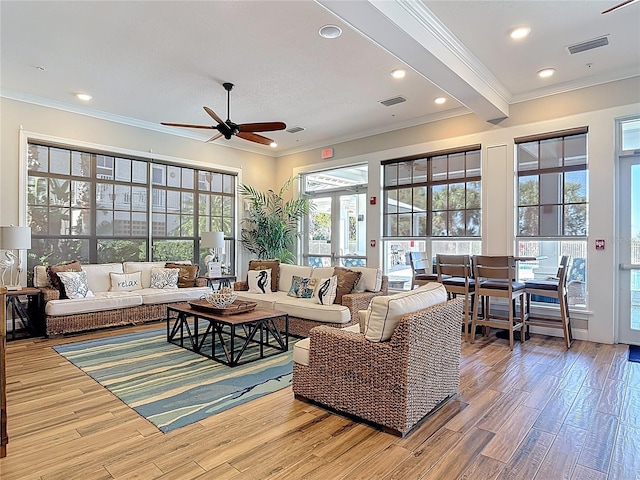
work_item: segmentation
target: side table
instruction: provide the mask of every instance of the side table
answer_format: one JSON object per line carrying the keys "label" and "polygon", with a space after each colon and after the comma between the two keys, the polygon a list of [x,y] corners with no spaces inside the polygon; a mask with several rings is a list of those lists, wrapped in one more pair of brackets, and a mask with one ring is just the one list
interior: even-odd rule
{"label": "side table", "polygon": [[201,277],[207,279],[207,285],[213,289],[216,282],[218,285],[218,289],[225,287],[231,287],[231,281],[236,282],[236,276],[232,275],[222,275],[220,276],[205,276]]}
{"label": "side table", "polygon": [[[20,319],[24,327],[33,335],[39,335],[42,330],[42,317],[41,292],[38,288],[26,287],[19,290],[6,291],[6,308],[11,310],[12,318],[12,325],[11,340],[15,339],[16,331],[16,319]],[[24,295],[27,299],[26,304],[19,298]]]}

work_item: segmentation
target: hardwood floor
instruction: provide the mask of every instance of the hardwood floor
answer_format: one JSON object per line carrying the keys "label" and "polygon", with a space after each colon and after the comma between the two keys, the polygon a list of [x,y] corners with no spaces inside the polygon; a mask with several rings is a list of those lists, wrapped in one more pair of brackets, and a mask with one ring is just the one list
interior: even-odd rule
{"label": "hardwood floor", "polygon": [[290,387],[164,435],[155,427],[50,348],[57,344],[159,327],[155,324],[51,340],[27,339],[8,342],[7,373],[9,435],[8,456],[0,461],[1,480],[150,479],[439,479],[610,479],[631,480],[640,478],[640,363],[628,363],[626,345],[607,345],[578,341],[567,352],[562,339],[535,335],[522,346],[518,342],[511,353],[507,341],[490,337],[477,339],[475,345],[463,344],[459,394],[403,440],[310,404],[294,400]]}

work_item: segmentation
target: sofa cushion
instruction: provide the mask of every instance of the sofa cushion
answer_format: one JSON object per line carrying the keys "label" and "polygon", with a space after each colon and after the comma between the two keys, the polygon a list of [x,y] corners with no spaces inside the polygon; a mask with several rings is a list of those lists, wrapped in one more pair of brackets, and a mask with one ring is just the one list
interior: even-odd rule
{"label": "sofa cushion", "polygon": [[137,271],[138,272],[126,273],[120,273],[110,272],[109,274],[111,286],[110,287],[110,291],[133,291],[142,289],[141,280],[141,272]]}
{"label": "sofa cushion", "polygon": [[192,287],[188,288],[182,288],[164,289],[148,288],[132,292],[141,296],[143,304],[159,304],[195,300],[199,299],[204,295],[211,292],[210,288],[206,287]]}
{"label": "sofa cushion", "polygon": [[81,264],[76,260],[72,261],[63,263],[47,267],[47,274],[52,287],[60,291],[60,299],[68,298],[64,289],[64,285],[61,281],[57,274],[60,272],[66,272],[68,271],[77,272],[81,271]]}
{"label": "sofa cushion", "polygon": [[251,270],[247,272],[249,290],[247,290],[251,293],[258,294],[264,294],[271,293],[270,289],[272,272],[271,269],[263,269],[261,270]]}
{"label": "sofa cushion", "polygon": [[88,298],[94,296],[93,292],[89,289],[86,271],[75,272],[71,271],[67,272],[58,272],[57,274],[61,282],[63,283],[66,294],[69,299],[82,298]]}
{"label": "sofa cushion", "polygon": [[443,284],[432,282],[410,291],[388,296],[377,296],[372,299],[367,312],[365,335],[366,339],[373,342],[386,341],[390,339],[396,326],[403,315],[430,307],[443,302],[447,301],[447,294]]}
{"label": "sofa cushion", "polygon": [[151,272],[151,288],[158,289],[177,289],[178,285],[180,269],[176,268],[153,268]]}
{"label": "sofa cushion", "polygon": [[82,266],[82,270],[87,273],[88,284],[90,289],[96,294],[99,292],[105,292],[109,291],[111,285],[110,274],[111,272],[123,274],[123,265],[120,263],[107,263],[105,264],[87,264]]}
{"label": "sofa cushion", "polygon": [[318,280],[317,278],[302,277],[294,275],[292,278],[292,283],[287,295],[291,297],[300,298],[312,298],[314,294]]}
{"label": "sofa cushion", "polygon": [[[269,260],[250,260],[248,270],[260,270],[271,269],[271,291],[278,291],[279,279],[280,272],[279,270],[280,264],[280,260],[276,259]],[[288,291],[288,288],[285,290]]]}
{"label": "sofa cushion", "polygon": [[247,291],[238,291],[238,300],[244,301],[253,302],[257,303],[257,308],[262,308],[275,309],[275,304],[276,298],[274,293],[268,294],[254,294]]}
{"label": "sofa cushion", "polygon": [[334,300],[335,301],[338,283],[338,278],[336,275],[327,278],[319,279],[314,292],[313,297],[316,303],[325,306],[334,304]]}
{"label": "sofa cushion", "polygon": [[199,265],[188,265],[177,263],[168,262],[165,266],[167,268],[178,268],[179,270],[178,288],[183,288],[192,287],[196,286],[196,280],[198,276],[199,272]]}
{"label": "sofa cushion", "polygon": [[279,282],[278,291],[287,293],[291,289],[293,275],[305,278],[308,278],[312,276],[312,266],[305,266],[286,264],[281,264],[279,267]]}
{"label": "sofa cushion", "polygon": [[70,315],[84,313],[97,312],[122,308],[137,306],[142,305],[142,297],[135,292],[95,292],[95,296],[90,298],[67,299],[61,300],[51,300],[46,303],[45,310],[46,315],[53,316]]}
{"label": "sofa cushion", "polygon": [[313,270],[312,274],[312,278],[326,278],[330,277],[334,275],[334,267],[314,267]]}
{"label": "sofa cushion", "polygon": [[338,278],[338,283],[335,301],[335,303],[340,304],[342,303],[342,296],[350,293],[358,282],[363,273],[341,267],[334,267],[334,273]]}
{"label": "sofa cushion", "polygon": [[291,316],[309,320],[327,323],[338,324],[349,323],[351,319],[350,310],[346,307],[338,304],[324,305],[320,305],[316,303],[311,299],[301,299],[289,297],[283,292],[278,292],[275,296],[275,309],[286,312]]}
{"label": "sofa cushion", "polygon": [[166,263],[167,262],[162,261],[160,262],[123,262],[124,273],[128,273],[141,272],[141,280],[142,288],[150,288],[151,282],[151,272],[152,268],[164,268]]}
{"label": "sofa cushion", "polygon": [[350,267],[351,270],[358,272],[362,274],[359,280],[352,291],[355,293],[361,293],[365,291],[374,292],[379,292],[382,285],[382,270],[378,268],[368,267]]}

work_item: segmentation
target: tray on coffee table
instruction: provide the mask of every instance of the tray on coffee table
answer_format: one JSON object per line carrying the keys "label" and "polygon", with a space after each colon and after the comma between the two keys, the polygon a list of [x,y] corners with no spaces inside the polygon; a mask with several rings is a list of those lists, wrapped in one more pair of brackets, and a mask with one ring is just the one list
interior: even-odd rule
{"label": "tray on coffee table", "polygon": [[231,304],[223,308],[215,307],[206,300],[202,299],[198,300],[189,301],[189,303],[194,310],[218,314],[219,315],[231,315],[251,311],[255,309],[257,305],[257,302],[251,302],[240,300],[236,300]]}

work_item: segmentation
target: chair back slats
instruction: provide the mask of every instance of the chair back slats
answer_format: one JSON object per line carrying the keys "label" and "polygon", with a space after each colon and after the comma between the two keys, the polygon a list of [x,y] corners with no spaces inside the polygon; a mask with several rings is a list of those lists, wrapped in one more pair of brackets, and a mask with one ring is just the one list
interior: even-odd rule
{"label": "chair back slats", "polygon": [[469,255],[458,255],[438,254],[436,258],[436,265],[439,278],[443,275],[449,275],[453,277],[458,277],[467,278],[472,276],[470,257]]}
{"label": "chair back slats", "polygon": [[477,279],[510,280],[515,279],[515,264],[513,256],[484,256],[478,255],[474,257],[474,275]]}

